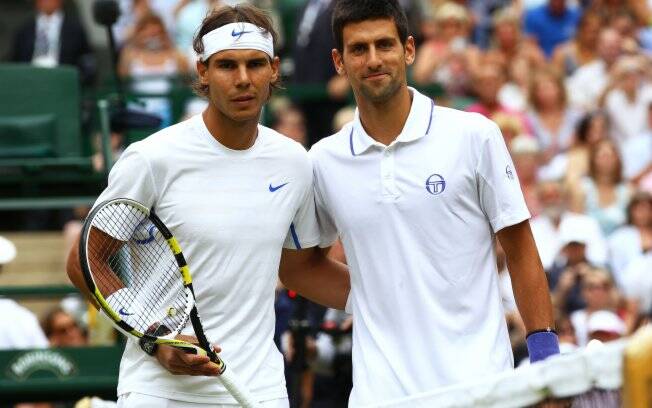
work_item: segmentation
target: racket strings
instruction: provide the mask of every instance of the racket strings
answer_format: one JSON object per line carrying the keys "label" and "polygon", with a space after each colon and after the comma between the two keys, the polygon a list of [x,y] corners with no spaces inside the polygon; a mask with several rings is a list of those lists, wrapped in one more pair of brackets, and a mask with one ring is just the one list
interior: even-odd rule
{"label": "racket strings", "polygon": [[187,305],[190,300],[187,296],[175,258],[166,240],[144,212],[138,208],[124,203],[106,205],[93,218],[87,243],[88,253],[91,275],[97,287],[120,317],[137,330],[143,333],[150,333],[163,323],[172,333],[177,333],[184,327],[187,320]]}

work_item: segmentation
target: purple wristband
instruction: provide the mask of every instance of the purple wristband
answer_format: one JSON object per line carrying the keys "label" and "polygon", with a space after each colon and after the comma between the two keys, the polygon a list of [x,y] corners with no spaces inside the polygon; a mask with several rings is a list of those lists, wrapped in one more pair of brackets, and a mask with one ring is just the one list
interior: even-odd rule
{"label": "purple wristband", "polygon": [[545,359],[552,355],[558,354],[560,353],[559,346],[558,335],[552,331],[539,331],[529,334],[526,339],[530,362],[533,363]]}

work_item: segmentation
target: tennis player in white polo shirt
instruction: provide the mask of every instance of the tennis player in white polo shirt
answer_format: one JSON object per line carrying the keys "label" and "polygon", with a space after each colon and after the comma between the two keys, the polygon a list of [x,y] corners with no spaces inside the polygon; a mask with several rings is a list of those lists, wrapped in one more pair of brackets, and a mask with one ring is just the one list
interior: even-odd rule
{"label": "tennis player in white polo shirt", "polygon": [[[199,56],[197,91],[208,99],[208,106],[204,112],[129,146],[111,171],[108,185],[97,202],[120,197],[134,199],[155,210],[178,239],[193,273],[197,302],[208,338],[223,348],[222,355],[236,374],[265,408],[287,408],[289,404],[285,384],[283,358],[273,341],[274,325],[274,296],[279,274],[286,285],[312,300],[343,309],[347,297],[349,280],[345,265],[329,260],[318,246],[319,234],[314,206],[311,162],[304,146],[258,123],[261,111],[279,74],[279,60],[274,53],[274,31],[267,15],[253,6],[238,5],[219,9],[206,17],[198,31],[194,46]],[[121,361],[118,386],[119,408],[236,407],[236,402],[215,376],[219,369],[204,356],[190,355],[171,347],[128,341]],[[68,262],[68,274],[78,287],[84,288],[75,245]],[[120,298],[114,297],[119,311]],[[189,326],[184,334],[193,332]]]}
{"label": "tennis player in white polo shirt", "polygon": [[514,366],[499,290],[493,242],[496,236],[504,248],[517,303],[527,328],[530,357],[534,362],[559,352],[547,282],[530,230],[527,210],[514,168],[498,127],[484,116],[436,106],[432,100],[406,85],[406,70],[415,58],[414,38],[407,36],[407,20],[396,0],[340,0],[335,7],[332,26],[337,49],[332,52],[337,72],[350,80],[358,107],[353,121],[337,133],[311,147],[315,178],[315,193],[323,247],[341,237],[351,274],[351,291],[346,307],[353,315],[353,389],[348,405],[354,407],[370,405],[429,391],[451,384],[485,378]]}

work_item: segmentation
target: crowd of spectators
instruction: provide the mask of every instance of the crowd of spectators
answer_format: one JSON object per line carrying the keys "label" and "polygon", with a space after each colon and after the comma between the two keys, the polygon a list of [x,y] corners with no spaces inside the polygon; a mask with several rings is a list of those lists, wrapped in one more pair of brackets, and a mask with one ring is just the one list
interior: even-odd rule
{"label": "crowd of spectators", "polygon": [[[631,334],[652,315],[652,51],[652,0],[402,0],[417,44],[417,56],[409,77],[412,85],[425,89],[437,88],[436,103],[485,115],[498,123],[513,159],[532,218],[531,226],[548,278],[564,350],[584,346],[592,339],[610,340]],[[294,32],[293,38],[283,38],[280,45],[283,71],[287,83],[321,87],[326,90],[322,99],[273,98],[269,106],[273,117],[271,125],[307,146],[338,129],[352,114],[347,80],[336,75],[330,58],[333,42],[329,26],[333,0],[303,0],[294,21],[283,20],[280,0],[250,1],[269,10],[281,33]],[[131,80],[135,91],[160,95],[146,99],[147,108],[163,116],[165,125],[172,120],[166,100],[159,97],[171,89],[168,77],[193,73],[196,57],[191,51],[191,38],[204,15],[213,7],[238,1],[204,0],[120,0],[122,16],[114,28],[120,49],[119,74]],[[47,66],[72,63],[89,74],[88,46],[84,35],[77,35],[74,51],[67,43],[68,33],[84,29],[59,15],[63,0],[36,0],[37,16],[16,34],[12,59]],[[517,363],[526,358],[523,354],[524,331],[514,302],[508,275],[498,247],[498,270]],[[315,361],[319,348],[313,332],[309,345]],[[48,24],[63,24],[60,39]],[[54,40],[58,46],[53,49],[45,47]]]}

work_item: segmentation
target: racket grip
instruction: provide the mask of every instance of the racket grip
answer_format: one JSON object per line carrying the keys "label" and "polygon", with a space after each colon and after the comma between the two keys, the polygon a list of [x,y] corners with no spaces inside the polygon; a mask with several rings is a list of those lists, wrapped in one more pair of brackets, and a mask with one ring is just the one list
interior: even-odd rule
{"label": "racket grip", "polygon": [[224,386],[243,408],[260,408],[261,406],[255,398],[245,386],[237,378],[237,377],[228,366],[223,373],[218,377]]}

